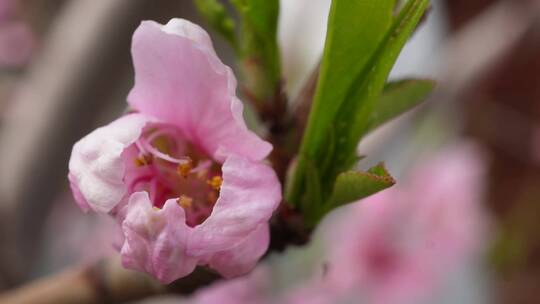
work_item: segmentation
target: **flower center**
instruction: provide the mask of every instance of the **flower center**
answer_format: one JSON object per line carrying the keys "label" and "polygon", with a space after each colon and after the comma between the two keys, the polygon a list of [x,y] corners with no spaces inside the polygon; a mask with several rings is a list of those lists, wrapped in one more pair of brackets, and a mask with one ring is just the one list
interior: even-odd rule
{"label": "flower center", "polygon": [[222,182],[221,166],[192,144],[185,140],[180,131],[173,126],[165,125],[157,125],[145,129],[142,135],[131,148],[130,158],[133,162],[129,174],[131,178],[129,192],[142,191],[148,192],[155,208],[161,208],[168,199],[174,198],[177,202],[186,212],[186,223],[192,227],[202,223],[210,214],[218,198]]}

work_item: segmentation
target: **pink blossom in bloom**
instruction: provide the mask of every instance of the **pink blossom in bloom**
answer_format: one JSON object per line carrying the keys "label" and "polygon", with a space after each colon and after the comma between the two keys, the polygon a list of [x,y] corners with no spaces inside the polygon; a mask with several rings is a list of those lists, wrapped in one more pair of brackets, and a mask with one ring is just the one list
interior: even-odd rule
{"label": "pink blossom in bloom", "polygon": [[228,278],[248,272],[267,249],[269,242],[268,220],[281,200],[281,188],[273,170],[262,162],[273,147],[248,130],[243,119],[243,105],[235,95],[236,80],[230,68],[222,63],[215,53],[209,36],[202,28],[185,20],[174,19],[165,25],[149,21],[143,22],[133,35],[132,52],[135,70],[135,85],[128,97],[129,104],[135,111],[89,134],[74,145],[69,165],[69,180],[75,198],[82,209],[111,214],[122,224],[124,239],[120,250],[124,266],[147,272],[166,283],[187,275],[198,265],[207,265]]}
{"label": "pink blossom in bloom", "polygon": [[[289,273],[304,270],[294,269],[289,265],[280,269],[279,263],[271,265],[261,264],[248,276],[217,284],[197,293],[190,303],[197,304],[216,303],[211,300],[222,299],[219,303],[253,303],[320,304],[339,303],[400,304],[439,303],[443,300],[438,298],[451,283],[450,278],[457,272],[464,271],[480,261],[486,244],[487,222],[481,206],[483,168],[480,157],[474,147],[466,145],[447,150],[417,167],[395,187],[339,210],[322,223],[314,238],[322,240],[323,245],[306,249],[306,259],[314,255],[323,256],[311,266],[317,270],[301,282],[289,283],[285,287],[279,282],[280,272]],[[286,255],[279,258],[286,260],[290,258]]]}
{"label": "pink blossom in bloom", "polygon": [[447,150],[414,169],[412,173],[397,186],[367,199],[351,207],[350,214],[336,233],[332,233],[329,238],[336,245],[330,254],[326,282],[341,293],[349,293],[360,294],[369,303],[420,303],[433,294],[453,270],[468,263],[473,258],[477,258],[485,246],[486,232],[486,219],[481,207],[483,167],[477,151],[471,146],[465,145]]}

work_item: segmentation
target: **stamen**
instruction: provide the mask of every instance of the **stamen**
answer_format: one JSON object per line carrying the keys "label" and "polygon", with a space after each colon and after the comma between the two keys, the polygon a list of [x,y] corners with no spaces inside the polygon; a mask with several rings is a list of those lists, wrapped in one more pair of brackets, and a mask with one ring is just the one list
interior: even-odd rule
{"label": "stamen", "polygon": [[134,162],[135,166],[140,167],[146,166],[152,164],[153,160],[153,158],[151,154],[143,154],[136,158],[135,157]]}
{"label": "stamen", "polygon": [[144,139],[140,139],[135,143],[139,143],[142,149],[146,151],[155,157],[172,163],[179,164],[186,163],[184,162],[190,161],[190,157],[175,158],[161,152]]}
{"label": "stamen", "polygon": [[212,210],[218,199],[223,182],[220,167],[203,153],[189,143],[183,141],[184,137],[181,132],[174,127],[156,125],[146,131],[134,144],[137,151],[133,160],[138,167],[147,166],[136,171],[137,176],[130,184],[129,191],[148,191],[154,207],[153,210],[161,210],[168,199],[174,198],[177,204],[186,211],[186,223],[191,226],[199,225],[211,214]]}
{"label": "stamen", "polygon": [[180,163],[177,167],[177,173],[183,177],[186,178],[191,172],[193,168],[193,161],[190,159],[188,159],[188,161],[184,163]]}
{"label": "stamen", "polygon": [[212,188],[216,190],[220,190],[223,180],[221,176],[214,176],[209,180],[207,180],[207,184],[211,186]]}
{"label": "stamen", "polygon": [[165,125],[161,125],[158,130],[149,135],[147,139],[149,141],[147,142],[152,142],[157,138],[161,136],[167,136],[171,138],[175,138],[179,135],[179,131],[174,127],[167,126]]}
{"label": "stamen", "polygon": [[194,199],[190,197],[185,195],[181,195],[177,200],[177,203],[182,207],[185,209],[188,209],[192,207],[193,200]]}
{"label": "stamen", "polygon": [[192,172],[195,173],[200,173],[207,174],[208,171],[212,164],[212,161],[208,160],[200,160],[195,168],[192,169]]}
{"label": "stamen", "polygon": [[147,152],[145,148],[143,146],[141,142],[141,139],[140,139],[136,141],[135,140],[135,144],[137,148],[140,152],[142,154],[147,154]]}
{"label": "stamen", "polygon": [[[196,171],[196,178],[201,181],[205,182],[208,175],[208,170],[198,170],[200,171]],[[194,169],[193,171],[195,171]]]}
{"label": "stamen", "polygon": [[206,181],[208,176],[208,172],[212,164],[213,163],[209,160],[201,160],[203,161],[199,161],[197,165],[191,172],[196,174],[196,178],[202,181]]}

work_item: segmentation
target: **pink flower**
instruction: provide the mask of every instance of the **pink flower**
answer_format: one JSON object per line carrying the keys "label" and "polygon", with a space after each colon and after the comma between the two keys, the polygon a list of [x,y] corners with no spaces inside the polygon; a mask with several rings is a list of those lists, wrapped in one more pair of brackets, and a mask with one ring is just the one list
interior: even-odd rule
{"label": "pink flower", "polygon": [[125,238],[121,247],[122,262],[126,267],[148,272],[166,283],[187,275],[198,265],[207,265],[229,278],[248,272],[267,249],[269,242],[268,220],[281,200],[281,188],[273,170],[261,162],[271,152],[272,146],[247,129],[242,115],[243,105],[235,95],[236,81],[231,70],[218,59],[208,35],[202,28],[185,20],[174,19],[164,26],[150,21],[143,22],[133,36],[132,52],[135,69],[135,85],[128,97],[128,102],[136,112],[124,116],[104,127],[98,128],[74,145],[69,167],[69,179],[75,198],[82,209],[112,214],[121,222]]}

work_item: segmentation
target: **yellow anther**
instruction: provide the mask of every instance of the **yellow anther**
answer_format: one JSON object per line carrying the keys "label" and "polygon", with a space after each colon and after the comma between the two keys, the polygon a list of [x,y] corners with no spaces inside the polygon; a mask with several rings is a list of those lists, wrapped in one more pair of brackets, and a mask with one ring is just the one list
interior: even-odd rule
{"label": "yellow anther", "polygon": [[218,190],[219,190],[222,184],[223,180],[221,176],[214,176],[209,180],[207,180],[207,184],[211,186],[213,189]]}
{"label": "yellow anther", "polygon": [[193,198],[190,197],[185,195],[181,195],[177,200],[177,202],[181,207],[186,208],[191,208],[193,202]]}
{"label": "yellow anther", "polygon": [[193,168],[193,162],[190,160],[187,161],[182,163],[178,165],[177,169],[177,173],[185,178],[187,177]]}
{"label": "yellow anther", "polygon": [[154,206],[152,207],[154,211],[158,211],[162,210],[158,207]]}
{"label": "yellow anther", "polygon": [[152,155],[148,154],[144,154],[146,155],[141,155],[141,156],[134,159],[135,166],[139,167],[146,166],[152,164],[153,159]]}

